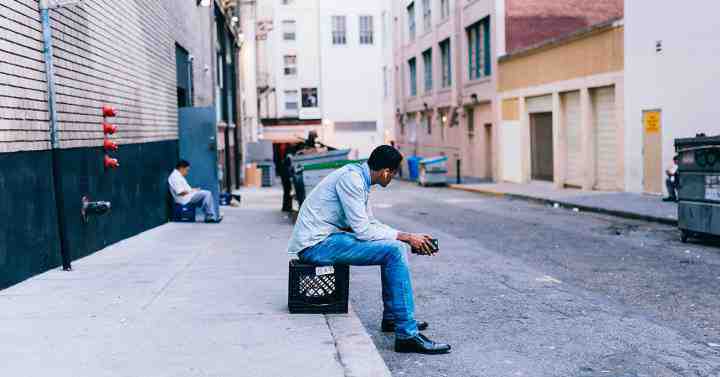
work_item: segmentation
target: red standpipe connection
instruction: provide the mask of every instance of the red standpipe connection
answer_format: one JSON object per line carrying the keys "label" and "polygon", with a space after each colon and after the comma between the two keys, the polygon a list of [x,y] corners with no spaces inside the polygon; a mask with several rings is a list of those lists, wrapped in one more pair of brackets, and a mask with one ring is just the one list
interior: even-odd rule
{"label": "red standpipe connection", "polygon": [[105,139],[103,145],[105,151],[109,152],[113,151],[117,151],[119,147],[118,144],[108,139]]}
{"label": "red standpipe connection", "polygon": [[105,155],[104,160],[104,165],[106,169],[114,169],[118,167],[119,167],[119,163],[117,159],[109,157],[108,155]]}

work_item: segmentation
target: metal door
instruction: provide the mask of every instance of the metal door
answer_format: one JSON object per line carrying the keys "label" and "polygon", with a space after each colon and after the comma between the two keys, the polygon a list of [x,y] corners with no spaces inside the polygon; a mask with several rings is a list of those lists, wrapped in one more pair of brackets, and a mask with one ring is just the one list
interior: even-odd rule
{"label": "metal door", "polygon": [[191,165],[188,181],[191,186],[209,190],[213,195],[217,209],[219,209],[219,181],[218,176],[217,133],[215,124],[216,114],[214,107],[187,107],[179,109],[179,144],[180,158],[189,161]]}
{"label": "metal door", "polygon": [[531,133],[532,179],[538,180],[553,181],[554,177],[553,148],[553,144],[552,113],[540,113],[536,114],[531,114]]}
{"label": "metal door", "polygon": [[582,153],[581,128],[580,92],[576,91],[562,94],[563,114],[566,140],[566,185],[581,187],[583,183],[583,158]]}
{"label": "metal door", "polygon": [[618,190],[617,176],[618,164],[617,158],[618,140],[617,124],[615,110],[615,96],[614,87],[607,87],[594,90],[592,95],[593,115],[595,135],[596,167],[597,179],[595,188],[601,190]]}
{"label": "metal door", "polygon": [[662,133],[661,110],[652,110],[650,111],[644,111],[642,120],[643,134],[643,188],[646,193],[658,194],[662,193],[663,180],[662,157]]}

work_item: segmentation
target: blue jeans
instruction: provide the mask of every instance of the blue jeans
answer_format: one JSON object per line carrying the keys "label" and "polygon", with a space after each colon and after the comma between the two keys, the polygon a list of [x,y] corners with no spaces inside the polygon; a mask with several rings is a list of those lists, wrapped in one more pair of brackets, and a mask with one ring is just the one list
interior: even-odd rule
{"label": "blue jeans", "polygon": [[396,338],[403,339],[414,337],[418,334],[417,324],[414,318],[414,302],[407,256],[410,249],[409,245],[399,241],[361,241],[357,239],[350,233],[337,233],[331,235],[322,242],[303,251],[300,255],[301,262],[320,266],[339,264],[362,266],[381,265],[382,295],[384,308],[383,319],[394,321]]}
{"label": "blue jeans", "polygon": [[189,203],[201,207],[205,215],[206,220],[218,220],[218,215],[215,208],[215,205],[211,191],[203,190],[199,190],[201,191],[194,192]]}

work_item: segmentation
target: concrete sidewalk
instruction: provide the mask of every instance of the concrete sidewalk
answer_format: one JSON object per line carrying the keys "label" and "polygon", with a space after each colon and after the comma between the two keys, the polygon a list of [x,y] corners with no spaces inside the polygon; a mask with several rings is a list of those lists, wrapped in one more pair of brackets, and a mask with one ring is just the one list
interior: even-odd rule
{"label": "concrete sidewalk", "polygon": [[74,263],[72,272],[53,270],[0,292],[0,376],[148,376],[187,377],[206,376],[298,377],[337,376],[391,376],[371,340],[353,312],[348,315],[290,315],[287,311],[287,256],[284,249],[291,229],[288,219],[279,212],[280,193],[275,190],[243,191],[243,206],[238,209],[224,207],[225,220],[220,224],[167,224],[116,244]]}
{"label": "concrete sidewalk", "polygon": [[533,182],[528,184],[498,183],[449,185],[451,188],[488,195],[499,196],[534,201],[569,208],[577,208],[582,211],[600,213],[626,218],[656,222],[671,225],[677,225],[677,207],[676,203],[663,202],[660,197],[656,196],[622,192],[585,191],[577,189],[556,189],[551,182]]}

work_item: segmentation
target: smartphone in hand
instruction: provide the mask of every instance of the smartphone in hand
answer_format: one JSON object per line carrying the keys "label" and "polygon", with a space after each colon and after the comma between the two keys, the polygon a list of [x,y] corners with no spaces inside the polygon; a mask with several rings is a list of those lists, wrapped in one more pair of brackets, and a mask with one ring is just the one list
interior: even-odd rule
{"label": "smartphone in hand", "polygon": [[431,239],[431,242],[433,246],[432,251],[433,255],[434,254],[438,252],[439,252],[439,246],[438,239]]}

